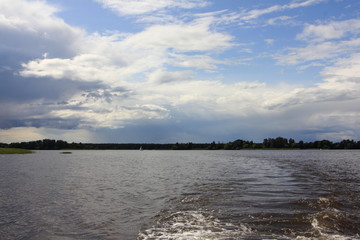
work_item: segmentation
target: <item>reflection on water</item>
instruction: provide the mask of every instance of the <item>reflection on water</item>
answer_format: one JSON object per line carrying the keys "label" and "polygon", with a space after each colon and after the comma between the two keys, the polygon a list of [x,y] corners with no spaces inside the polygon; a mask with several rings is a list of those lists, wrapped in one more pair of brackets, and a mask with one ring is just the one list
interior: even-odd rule
{"label": "reflection on water", "polygon": [[360,239],[360,151],[73,151],[73,154],[65,155],[55,151],[41,151],[30,155],[0,155],[0,239],[7,239],[174,239],[346,239]]}

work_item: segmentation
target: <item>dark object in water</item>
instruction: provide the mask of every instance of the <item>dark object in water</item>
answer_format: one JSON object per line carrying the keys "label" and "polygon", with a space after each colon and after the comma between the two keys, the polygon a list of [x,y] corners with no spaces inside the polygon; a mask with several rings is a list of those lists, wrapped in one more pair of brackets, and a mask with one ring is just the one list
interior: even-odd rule
{"label": "dark object in water", "polygon": [[62,154],[72,154],[72,152],[59,152]]}

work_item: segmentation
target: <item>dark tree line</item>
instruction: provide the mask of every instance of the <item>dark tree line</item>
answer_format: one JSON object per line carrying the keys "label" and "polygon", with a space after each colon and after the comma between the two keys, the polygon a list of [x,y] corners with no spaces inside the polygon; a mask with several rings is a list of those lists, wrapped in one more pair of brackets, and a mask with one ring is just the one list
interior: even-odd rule
{"label": "dark tree line", "polygon": [[234,150],[241,149],[283,149],[360,149],[360,141],[348,140],[343,140],[340,142],[333,142],[328,140],[324,140],[311,142],[307,142],[301,141],[297,142],[291,138],[289,139],[281,137],[275,138],[268,138],[264,139],[262,143],[254,143],[253,141],[237,140],[233,142],[230,142],[225,145],[224,149],[230,149]]}
{"label": "dark tree line", "polygon": [[252,141],[243,140],[239,139],[228,143],[217,143],[214,141],[210,143],[194,143],[190,142],[186,143],[167,144],[145,143],[142,144],[138,143],[80,143],[71,142],[71,143],[61,140],[57,140],[45,139],[36,141],[24,142],[17,142],[8,144],[4,143],[0,143],[0,147],[20,148],[32,150],[50,150],[73,149],[85,149],[112,150],[110,149],[119,150],[137,150],[141,148],[149,150],[218,150],[222,149],[229,150],[254,149],[360,149],[360,141],[348,140],[343,140],[339,142],[334,142],[327,140],[308,142],[301,141],[297,142],[291,138],[289,139],[281,137],[264,139],[262,143],[255,143]]}

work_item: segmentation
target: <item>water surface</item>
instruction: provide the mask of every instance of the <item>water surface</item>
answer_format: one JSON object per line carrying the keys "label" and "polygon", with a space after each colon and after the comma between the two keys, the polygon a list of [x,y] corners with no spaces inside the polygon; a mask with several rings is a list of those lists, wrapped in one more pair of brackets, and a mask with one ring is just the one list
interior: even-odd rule
{"label": "water surface", "polygon": [[0,239],[119,239],[123,240],[138,239],[307,239],[360,239],[360,151],[308,151],[72,151],[72,154],[62,154],[58,151],[38,151],[34,154],[26,155],[0,155]]}

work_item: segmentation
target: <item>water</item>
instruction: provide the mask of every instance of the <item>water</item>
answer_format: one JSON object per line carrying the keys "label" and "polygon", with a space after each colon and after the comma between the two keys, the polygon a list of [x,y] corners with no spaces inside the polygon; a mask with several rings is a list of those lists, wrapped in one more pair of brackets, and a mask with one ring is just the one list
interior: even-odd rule
{"label": "water", "polygon": [[100,239],[141,240],[170,239],[174,240],[211,239],[229,240],[234,239],[291,239],[302,240],[325,239],[360,239],[360,151],[74,151],[70,154],[62,154],[58,151],[39,151],[34,154],[26,155],[0,155],[0,239]]}

